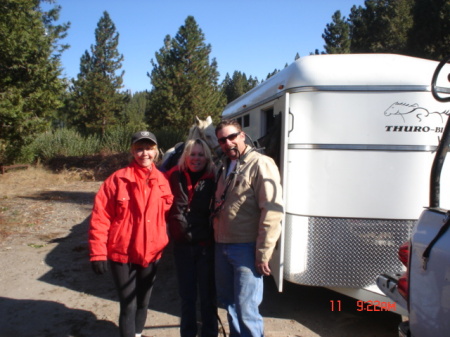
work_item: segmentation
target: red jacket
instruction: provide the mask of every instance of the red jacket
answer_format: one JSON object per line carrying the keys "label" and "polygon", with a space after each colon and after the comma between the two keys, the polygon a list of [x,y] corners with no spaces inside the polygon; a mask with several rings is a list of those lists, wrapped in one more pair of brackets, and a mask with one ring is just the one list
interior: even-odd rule
{"label": "red jacket", "polygon": [[108,260],[123,263],[131,263],[146,266],[160,258],[168,240],[165,217],[172,204],[173,198],[168,181],[153,163],[151,172],[147,169],[140,166],[133,161],[128,167],[118,170],[105,180],[96,196],[90,224],[89,233],[90,261]]}

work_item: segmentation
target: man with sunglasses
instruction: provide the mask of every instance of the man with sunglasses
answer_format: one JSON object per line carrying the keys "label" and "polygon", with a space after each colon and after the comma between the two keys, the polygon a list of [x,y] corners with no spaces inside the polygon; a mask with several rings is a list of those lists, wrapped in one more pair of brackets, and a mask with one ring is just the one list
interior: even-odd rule
{"label": "man with sunglasses", "polygon": [[227,311],[231,337],[246,336],[259,337],[264,336],[263,319],[258,310],[263,296],[263,276],[270,275],[269,261],[281,231],[281,221],[283,213],[282,193],[278,168],[272,158],[261,154],[245,143],[245,134],[236,120],[224,120],[216,126],[216,133],[221,149],[226,156],[222,166],[218,173],[213,212],[214,233],[216,242],[215,261],[217,294],[219,302]]}

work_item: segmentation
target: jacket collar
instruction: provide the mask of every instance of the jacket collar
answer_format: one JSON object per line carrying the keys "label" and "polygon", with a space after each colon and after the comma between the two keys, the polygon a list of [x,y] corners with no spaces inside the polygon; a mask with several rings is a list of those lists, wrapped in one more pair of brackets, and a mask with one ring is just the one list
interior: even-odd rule
{"label": "jacket collar", "polygon": [[[249,145],[246,145],[245,151],[243,155],[238,159],[237,160],[237,164],[235,170],[236,171],[238,171],[239,167],[241,164],[246,162],[252,158],[254,157],[254,153],[256,150],[256,148]],[[223,173],[221,172],[227,172],[229,166],[231,162],[231,160],[225,155],[222,159],[222,165],[220,169],[218,171],[218,176],[219,176]],[[225,174],[226,177],[226,173]]]}
{"label": "jacket collar", "polygon": [[157,178],[157,176],[155,172],[157,170],[155,165],[153,162],[151,165],[151,169],[146,168],[141,166],[138,164],[133,160],[133,161],[128,167],[129,169],[125,171],[124,176],[124,177],[130,181],[134,181],[144,179],[153,179]]}
{"label": "jacket collar", "polygon": [[251,157],[251,155],[254,151],[256,149],[255,147],[251,147],[248,145],[246,145],[246,148],[244,153],[237,161],[244,162]]}

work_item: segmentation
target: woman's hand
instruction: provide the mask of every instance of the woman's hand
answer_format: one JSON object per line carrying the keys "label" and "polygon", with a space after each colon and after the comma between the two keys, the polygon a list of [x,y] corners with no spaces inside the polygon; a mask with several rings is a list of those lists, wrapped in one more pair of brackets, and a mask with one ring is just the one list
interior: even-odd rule
{"label": "woman's hand", "polygon": [[108,270],[108,264],[106,260],[104,261],[91,261],[91,266],[93,270],[95,273],[100,275],[106,273]]}

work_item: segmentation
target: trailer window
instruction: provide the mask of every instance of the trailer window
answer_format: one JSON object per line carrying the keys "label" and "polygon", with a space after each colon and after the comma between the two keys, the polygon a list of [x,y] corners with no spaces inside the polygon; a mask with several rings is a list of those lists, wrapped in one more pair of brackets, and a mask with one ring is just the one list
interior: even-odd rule
{"label": "trailer window", "polygon": [[268,109],[263,111],[263,112],[265,118],[264,123],[266,124],[262,125],[262,134],[265,135],[266,135],[270,128],[273,126],[274,122],[274,108],[272,107]]}
{"label": "trailer window", "polygon": [[243,127],[249,127],[250,125],[250,115],[248,114],[246,115],[244,115],[243,118],[243,125],[241,124]]}
{"label": "trailer window", "polygon": [[260,147],[264,148],[265,154],[273,158],[277,165],[280,167],[280,160],[281,138],[281,116],[282,116],[281,112],[274,116],[274,111],[273,107],[266,110],[262,111],[262,118],[264,121],[264,125],[262,125],[262,130],[263,137],[258,139],[258,143]]}

